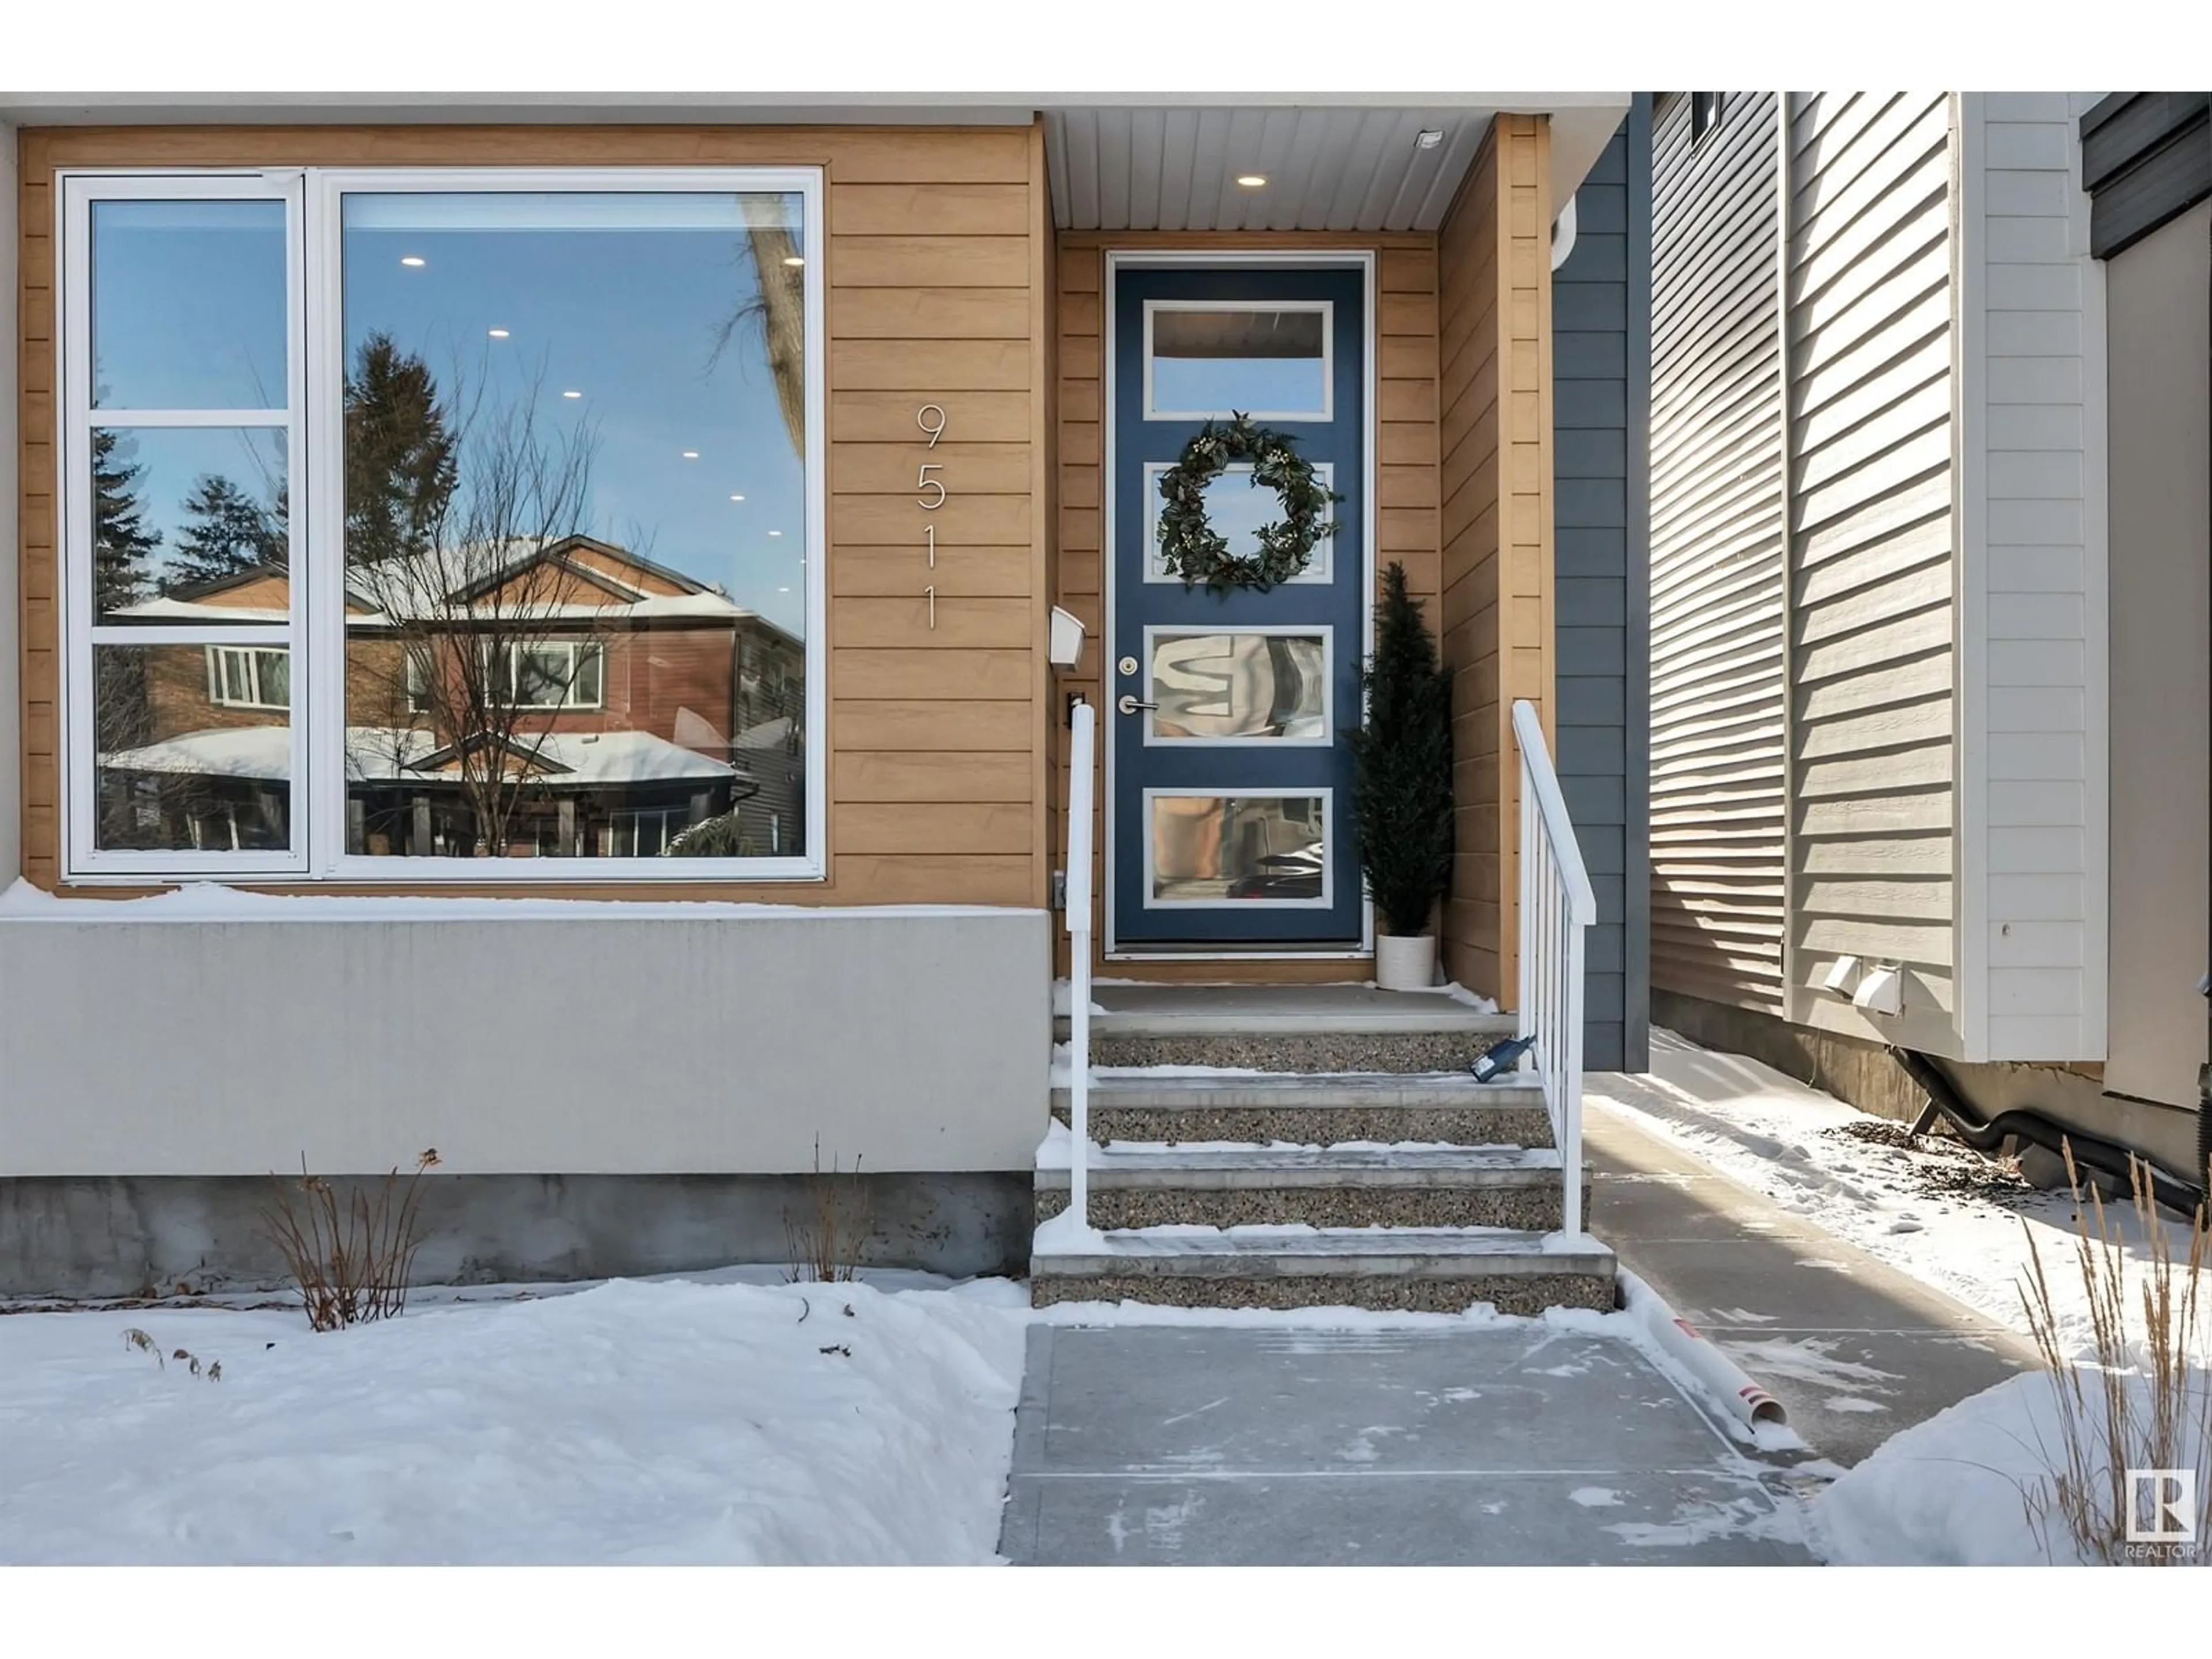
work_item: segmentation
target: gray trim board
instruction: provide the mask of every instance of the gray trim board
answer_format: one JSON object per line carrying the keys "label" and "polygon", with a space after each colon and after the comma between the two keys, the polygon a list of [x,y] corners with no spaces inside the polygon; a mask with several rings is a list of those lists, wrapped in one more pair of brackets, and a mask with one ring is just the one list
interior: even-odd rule
{"label": "gray trim board", "polygon": [[2112,93],[2086,113],[2080,123],[2084,187],[2093,194],[2091,251],[2099,258],[2110,258],[2212,195],[2212,94],[2199,92]]}
{"label": "gray trim board", "polygon": [[1632,875],[1624,918],[1625,1001],[1623,1070],[1642,1071],[1649,1068],[1650,1016],[1650,416],[1651,360],[1652,94],[1637,93],[1627,123],[1626,361],[1625,379],[1628,516],[1624,577],[1626,626],[1623,663],[1627,718],[1624,720],[1626,807],[1624,873]]}
{"label": "gray trim board", "polygon": [[1585,1061],[1593,1069],[1644,1069],[1649,1061],[1649,883],[1640,876],[1647,863],[1648,680],[1645,565],[1648,513],[1650,115],[1645,98],[1610,142],[1577,195],[1577,235],[1571,255],[1553,276],[1555,523],[1555,726],[1559,771],[1600,904],[1586,965]]}

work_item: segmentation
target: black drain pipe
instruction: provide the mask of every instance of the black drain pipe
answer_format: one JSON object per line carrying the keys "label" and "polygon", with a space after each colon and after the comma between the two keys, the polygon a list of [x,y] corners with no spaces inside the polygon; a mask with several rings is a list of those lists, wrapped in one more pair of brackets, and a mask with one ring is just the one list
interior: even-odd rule
{"label": "black drain pipe", "polygon": [[[1888,1053],[1918,1085],[1968,1146],[1983,1152],[1998,1152],[2008,1137],[2027,1141],[2063,1157],[2069,1146],[2075,1166],[2101,1172],[2132,1191],[2130,1158],[2145,1167],[2156,1202],[2185,1217],[2194,1217],[2206,1200],[2203,1171],[2193,1181],[2185,1179],[2121,1144],[2072,1129],[2033,1109],[2014,1109],[1985,1119],[1961,1097],[1949,1077],[1931,1056],[1911,1049],[1891,1047]],[[2198,1134],[2200,1150],[2212,1158],[2205,1142],[2212,1137],[2212,1115],[2200,1100]]]}

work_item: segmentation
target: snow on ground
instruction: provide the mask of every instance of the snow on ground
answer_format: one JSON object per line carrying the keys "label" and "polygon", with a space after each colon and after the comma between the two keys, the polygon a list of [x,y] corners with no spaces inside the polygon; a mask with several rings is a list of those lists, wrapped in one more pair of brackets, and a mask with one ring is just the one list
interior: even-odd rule
{"label": "snow on ground", "polygon": [[[317,1335],[297,1311],[167,1307],[0,1316],[0,1560],[19,1564],[383,1563],[944,1564],[994,1560],[1029,1312],[1023,1287],[1000,1279],[936,1290],[745,1282],[618,1281],[525,1300],[422,1297],[400,1319]],[[131,1345],[131,1328],[222,1368],[219,1381]]]}
{"label": "snow on ground", "polygon": [[[2036,1242],[2069,1346],[2088,1340],[2087,1303],[2075,1260],[2075,1206],[2069,1194],[2037,1192],[1971,1148],[1929,1136],[1917,1151],[1901,1145],[1903,1126],[1890,1125],[1747,1057],[1706,1050],[1671,1031],[1653,1029],[1650,1074],[1593,1073],[1586,1080],[1585,1098],[1596,1110],[1617,1112],[1801,1217],[2014,1329],[2027,1330],[2020,1285],[2029,1269],[2029,1237]],[[2130,1210],[2107,1204],[2106,1219],[2141,1257],[2144,1238]],[[2179,1259],[2188,1255],[2187,1227],[2174,1220],[2169,1236]]]}
{"label": "snow on ground", "polygon": [[[2027,1494],[2048,1492],[2047,1470],[2066,1463],[2055,1389],[2050,1374],[2031,1371],[1989,1389],[1897,1436],[1826,1491],[1813,1506],[1814,1526],[1830,1560],[1838,1565],[2074,1565],[2082,1559],[2054,1510],[2048,1526],[2030,1520]],[[2199,1436],[2192,1437],[2182,1455],[2185,1467],[2194,1465],[2199,1482],[2212,1481],[2212,1454]],[[2199,1393],[2212,1392],[2212,1373],[2197,1372]],[[2212,1540],[2207,1540],[2195,1558],[2212,1566]],[[2212,1403],[2201,1401],[2196,1420],[2203,1422]],[[2137,1379],[2136,1398],[2145,1401],[2148,1387]]]}

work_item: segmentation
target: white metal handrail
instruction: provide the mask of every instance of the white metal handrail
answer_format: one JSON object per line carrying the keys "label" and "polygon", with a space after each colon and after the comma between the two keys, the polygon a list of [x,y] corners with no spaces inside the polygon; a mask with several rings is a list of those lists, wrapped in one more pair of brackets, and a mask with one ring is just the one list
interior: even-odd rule
{"label": "white metal handrail", "polygon": [[1522,1064],[1535,1063],[1562,1164],[1564,1233],[1578,1236],[1582,1230],[1582,1086],[1586,928],[1597,919],[1595,900],[1534,705],[1522,699],[1512,705],[1512,726],[1520,756],[1519,1035],[1535,1039]]}
{"label": "white metal handrail", "polygon": [[1087,1203],[1089,1032],[1091,982],[1092,843],[1095,801],[1096,709],[1084,700],[1071,706],[1070,777],[1064,898],[1066,929],[1070,940],[1070,1208],[1078,1229],[1090,1229]]}

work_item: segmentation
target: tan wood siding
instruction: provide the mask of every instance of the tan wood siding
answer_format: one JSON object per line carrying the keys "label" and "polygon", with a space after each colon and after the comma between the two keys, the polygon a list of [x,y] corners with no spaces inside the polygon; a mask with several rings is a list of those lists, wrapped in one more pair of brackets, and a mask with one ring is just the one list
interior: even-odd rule
{"label": "tan wood siding", "polygon": [[[1379,380],[1376,422],[1378,485],[1377,570],[1394,559],[1404,562],[1414,592],[1433,605],[1440,589],[1436,501],[1437,491],[1437,382],[1438,308],[1435,237],[1424,234],[1349,235],[1333,234],[1062,233],[1056,250],[1054,416],[1053,599],[1083,620],[1090,636],[1080,672],[1054,678],[1052,867],[1064,857],[1068,782],[1062,702],[1070,691],[1101,703],[1103,600],[1103,287],[1106,249],[1376,249]],[[1365,962],[1275,960],[1238,963],[1235,976],[1253,982],[1298,982],[1366,978]],[[1219,979],[1224,971],[1219,960],[1115,962],[1115,976],[1164,981]],[[1094,965],[1103,973],[1103,778],[1094,821],[1094,933],[1102,953]],[[1066,971],[1067,943],[1064,933],[1056,943],[1057,962]]]}
{"label": "tan wood siding", "polygon": [[1654,111],[1650,579],[1650,745],[1651,975],[1656,988],[1777,1014],[1784,1011],[1784,592],[1780,326],[1778,301],[1778,111],[1774,94],[1729,94],[1722,124],[1693,146],[1688,97],[1662,94]]}
{"label": "tan wood siding", "polygon": [[1454,678],[1454,767],[1458,817],[1453,886],[1446,903],[1441,939],[1448,969],[1463,984],[1509,1005],[1516,999],[1518,759],[1510,733],[1510,706],[1523,697],[1539,704],[1548,736],[1553,724],[1551,281],[1548,124],[1538,117],[1499,116],[1439,234],[1440,604],[1435,618]]}
{"label": "tan wood siding", "polygon": [[[45,887],[58,883],[53,289],[53,171],[60,167],[817,164],[826,168],[829,574],[829,773],[828,880],[817,884],[563,884],[562,892],[606,896],[724,896],[805,902],[950,902],[1042,905],[1053,860],[1043,826],[1047,684],[1042,635],[1045,554],[1052,527],[1040,495],[1047,449],[1049,212],[1039,128],[474,127],[471,126],[38,130],[21,135],[21,522],[26,874]],[[940,517],[936,628],[930,628],[912,479],[921,448],[915,410],[933,400],[948,410],[944,477],[953,497]]]}
{"label": "tan wood siding", "polygon": [[1793,1017],[1857,1018],[1814,990],[1840,955],[1904,965],[1905,1014],[1880,1024],[1889,1041],[1954,1051],[1954,655],[1949,100],[1944,94],[1790,94],[1788,107],[1788,315],[1790,386],[1791,712],[1788,789],[1795,816],[1790,889]]}

